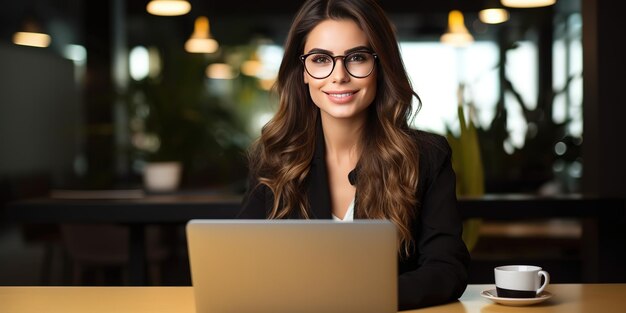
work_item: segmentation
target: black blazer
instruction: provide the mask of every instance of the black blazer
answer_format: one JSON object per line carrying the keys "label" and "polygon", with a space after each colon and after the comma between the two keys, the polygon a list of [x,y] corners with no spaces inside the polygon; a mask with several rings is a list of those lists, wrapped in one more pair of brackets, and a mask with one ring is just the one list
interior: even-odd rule
{"label": "black blazer", "polygon": [[[415,243],[412,255],[406,259],[399,256],[398,299],[398,310],[406,310],[454,301],[461,296],[467,286],[467,268],[470,258],[462,237],[462,223],[457,209],[455,176],[451,164],[451,149],[444,137],[416,130],[414,136],[420,151],[420,168],[417,192],[419,201],[418,214],[412,224],[412,233]],[[312,162],[306,188],[312,219],[332,219],[326,164],[324,159],[325,147],[323,132],[318,124],[315,154]],[[254,189],[249,190],[243,200],[242,208],[237,218],[250,219],[265,219],[273,204],[273,194],[266,185],[257,185],[256,177],[251,177],[249,184]],[[352,171],[348,177],[353,185],[357,175]],[[299,213],[295,212],[290,218],[299,218]],[[355,216],[359,207],[355,207]]]}

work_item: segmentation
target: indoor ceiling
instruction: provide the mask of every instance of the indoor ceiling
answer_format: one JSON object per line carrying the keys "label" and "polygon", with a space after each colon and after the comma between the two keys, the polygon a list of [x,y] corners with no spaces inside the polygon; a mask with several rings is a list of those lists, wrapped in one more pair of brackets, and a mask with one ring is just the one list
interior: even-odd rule
{"label": "indoor ceiling", "polygon": [[[244,14],[248,15],[257,14],[279,14],[277,15],[294,14],[303,1],[291,0],[272,0],[266,1],[250,0],[224,1],[188,0],[192,5],[192,10],[196,10],[205,11],[207,15],[210,11],[214,14]],[[405,13],[409,12],[416,13],[445,12],[454,7],[463,11],[472,12],[477,12],[482,6],[483,0],[409,0],[381,0],[380,4],[388,13]],[[141,12],[145,11],[145,6],[148,1],[138,1],[128,1],[128,6],[129,12]]]}
{"label": "indoor ceiling", "polygon": [[[150,16],[145,9],[149,0],[110,0],[103,2],[84,0],[27,0],[23,1],[7,1],[0,12],[0,42],[10,43],[12,34],[20,28],[26,16],[33,16],[46,28],[70,34],[74,39],[68,38],[67,41],[84,39],[87,20],[97,16],[99,20],[107,21],[106,17],[98,16],[106,13],[108,4],[118,1],[125,6],[129,27],[137,27],[137,24],[146,24],[144,20],[151,20],[153,25],[157,22],[163,28],[173,26],[180,35],[186,37],[192,31],[194,18],[203,14],[210,18],[215,35],[224,37],[223,40],[235,43],[255,32],[274,34],[278,38],[284,35],[293,15],[302,2],[295,0],[271,0],[267,1],[251,0],[226,1],[206,0],[188,0],[192,6],[192,11],[187,16],[168,18]],[[381,6],[389,13],[401,34],[410,38],[422,36],[437,36],[445,29],[447,21],[447,12],[457,8],[466,14],[466,23],[470,28],[472,21],[476,21],[476,14],[483,6],[486,0],[380,0]],[[538,9],[532,10],[512,10],[512,18],[508,25],[519,25],[537,23],[538,19],[545,15]],[[580,0],[558,0],[557,11],[580,10]]]}

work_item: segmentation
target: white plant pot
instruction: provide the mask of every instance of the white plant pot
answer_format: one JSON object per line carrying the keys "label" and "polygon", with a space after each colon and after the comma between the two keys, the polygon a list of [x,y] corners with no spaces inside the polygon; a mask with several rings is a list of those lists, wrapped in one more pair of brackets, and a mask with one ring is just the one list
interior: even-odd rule
{"label": "white plant pot", "polygon": [[160,192],[166,192],[175,191],[179,186],[182,169],[182,166],[180,162],[154,162],[145,164],[143,175],[145,188],[149,191]]}

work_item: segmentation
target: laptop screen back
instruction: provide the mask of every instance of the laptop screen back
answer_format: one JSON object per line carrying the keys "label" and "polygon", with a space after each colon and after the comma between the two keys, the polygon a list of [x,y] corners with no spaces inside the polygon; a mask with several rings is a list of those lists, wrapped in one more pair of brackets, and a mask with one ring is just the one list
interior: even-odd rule
{"label": "laptop screen back", "polygon": [[381,313],[397,311],[397,259],[395,226],[390,221],[357,221],[349,223],[315,220],[191,220],[187,226],[187,236],[193,285],[198,313],[240,313],[249,312],[264,313],[299,312],[303,313],[338,312]]}

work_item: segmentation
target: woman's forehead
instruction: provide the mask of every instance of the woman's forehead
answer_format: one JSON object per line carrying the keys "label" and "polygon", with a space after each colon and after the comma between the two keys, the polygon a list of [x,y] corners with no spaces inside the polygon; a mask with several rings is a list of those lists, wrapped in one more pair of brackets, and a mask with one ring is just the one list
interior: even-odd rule
{"label": "woman's forehead", "polygon": [[349,19],[345,19],[337,20],[329,19],[321,22],[310,31],[305,42],[304,51],[305,53],[313,49],[321,49],[329,51],[336,55],[343,54],[347,50],[360,46],[369,46],[369,42],[365,33],[355,22]]}

